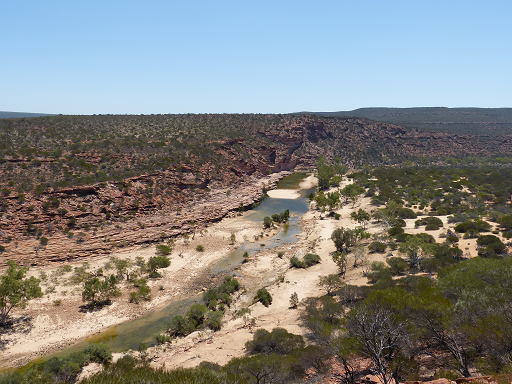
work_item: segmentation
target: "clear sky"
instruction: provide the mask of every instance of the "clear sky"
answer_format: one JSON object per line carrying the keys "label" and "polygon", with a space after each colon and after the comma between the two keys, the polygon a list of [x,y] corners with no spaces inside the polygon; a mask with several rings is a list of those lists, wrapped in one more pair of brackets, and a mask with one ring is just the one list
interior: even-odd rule
{"label": "clear sky", "polygon": [[329,111],[350,110],[362,107],[404,107],[427,106],[466,107],[512,107],[512,0],[308,0],[202,0],[0,0],[0,111],[76,114],[226,113],[283,113],[303,111]]}

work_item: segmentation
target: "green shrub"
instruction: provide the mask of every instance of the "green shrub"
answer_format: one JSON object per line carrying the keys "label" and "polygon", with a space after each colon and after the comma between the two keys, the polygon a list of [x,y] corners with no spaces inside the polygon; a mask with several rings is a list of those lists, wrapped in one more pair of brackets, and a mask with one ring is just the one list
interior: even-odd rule
{"label": "green shrub", "polygon": [[389,266],[391,274],[394,275],[400,275],[402,274],[409,269],[409,267],[407,263],[403,258],[397,257],[391,257],[386,260],[386,262]]}
{"label": "green shrub", "polygon": [[207,310],[208,310],[206,306],[202,304],[193,304],[188,310],[185,315],[191,325],[192,325],[193,329],[195,329],[203,324]]}
{"label": "green shrub", "polygon": [[306,254],[301,262],[301,260],[300,260],[295,256],[290,259],[290,263],[292,267],[297,268],[307,268],[315,264],[319,264],[321,260],[319,256],[315,254]]}
{"label": "green shrub", "polygon": [[456,225],[454,229],[455,229],[456,232],[461,233],[467,232],[468,230],[473,229],[479,232],[487,232],[491,230],[492,226],[488,223],[486,221],[480,220],[476,220],[474,221],[465,221]]}
{"label": "green shrub", "polygon": [[321,259],[318,254],[306,254],[304,257],[304,262],[306,266],[306,268],[316,264],[320,263]]}
{"label": "green shrub", "polygon": [[170,259],[166,256],[152,256],[148,261],[145,267],[149,273],[149,277],[154,278],[160,277],[161,276],[157,271],[157,269],[166,268],[170,266]]}
{"label": "green shrub", "polygon": [[194,326],[188,319],[180,315],[178,315],[173,317],[168,325],[167,332],[172,336],[186,336],[195,330]]}
{"label": "green shrub", "polygon": [[218,331],[220,330],[222,326],[222,322],[223,312],[221,311],[211,311],[209,312],[208,312],[205,320],[204,321],[204,325],[208,328],[214,331]]}
{"label": "green shrub", "polygon": [[305,268],[305,263],[300,260],[295,256],[294,255],[291,259],[290,257],[290,263],[292,267],[297,268]]}
{"label": "green shrub", "polygon": [[486,258],[496,257],[496,251],[491,247],[485,247],[483,248],[479,248],[478,251],[478,256]]}
{"label": "green shrub", "polygon": [[272,297],[270,293],[265,289],[267,288],[262,288],[258,290],[256,296],[256,301],[258,301],[262,303],[265,307],[267,307],[272,304]]}
{"label": "green shrub", "polygon": [[163,244],[159,244],[156,246],[157,254],[158,255],[165,256],[169,255],[172,251],[172,249],[170,246]]}
{"label": "green shrub", "polygon": [[172,341],[172,337],[169,336],[165,334],[155,334],[154,337],[157,344],[160,345],[167,343],[171,341]]}
{"label": "green shrub", "polygon": [[265,218],[264,216],[263,222],[264,228],[270,228],[272,225],[273,221],[271,217],[267,216]]}
{"label": "green shrub", "polygon": [[40,363],[36,363],[21,371],[0,376],[0,383],[5,384],[39,383],[43,384],[58,383],[73,383],[83,367],[90,362],[94,362],[102,364],[109,364],[112,360],[112,356],[108,347],[104,344],[90,344],[82,350],[62,357],[54,357]]}
{"label": "green shrub", "polygon": [[295,291],[290,297],[290,308],[295,309],[298,307],[299,301],[298,295]]}
{"label": "green shrub", "polygon": [[388,231],[388,235],[391,236],[395,236],[404,233],[404,229],[403,228],[398,226],[393,226],[395,227],[391,227]]}
{"label": "green shrub", "polygon": [[[478,246],[487,248],[486,252],[482,251],[485,254],[489,253],[491,249],[496,254],[501,254],[506,250],[506,246],[497,236],[491,235],[482,235],[484,236],[479,236],[477,240],[477,244]],[[480,252],[479,250],[479,254],[480,256]],[[491,254],[492,256],[492,251]]]}
{"label": "green shrub", "polygon": [[386,244],[378,241],[374,241],[368,245],[368,248],[371,253],[384,253],[386,249]]}
{"label": "green shrub", "polygon": [[391,269],[385,266],[386,265],[382,262],[374,261],[371,266],[371,270],[372,271],[367,274],[368,281],[373,284],[377,283],[382,280],[383,281],[387,281],[392,280],[391,275]]}
{"label": "green shrub", "polygon": [[151,298],[151,289],[147,284],[147,283],[146,279],[139,279],[134,282],[134,284],[137,288],[137,291],[133,292],[130,292],[130,299],[129,301],[133,303],[139,303],[141,299],[146,300],[150,300]]}
{"label": "green shrub", "polygon": [[230,276],[226,276],[224,283],[219,286],[215,288],[210,289],[204,293],[202,298],[203,302],[209,309],[213,310],[217,310],[217,305],[222,304],[229,306],[232,300],[230,296],[233,293],[239,290],[240,284],[238,280]]}
{"label": "green shrub", "polygon": [[109,277],[105,277],[102,281],[97,277],[92,277],[85,281],[84,285],[84,289],[82,293],[82,301],[89,301],[92,305],[96,305],[101,303],[105,303],[109,302],[111,297],[120,295],[120,292],[117,287],[117,280],[113,274]]}
{"label": "green shrub", "polygon": [[431,273],[437,272],[443,265],[443,264],[442,260],[435,258],[426,258],[420,261],[420,266],[422,270]]}
{"label": "green shrub", "polygon": [[425,230],[428,231],[432,231],[441,229],[440,228],[440,227],[434,224],[429,224],[425,226]]}
{"label": "green shrub", "polygon": [[443,227],[443,221],[437,217],[433,216],[425,216],[427,217],[422,217],[422,218],[415,221],[415,226],[417,227],[425,225],[425,226],[430,225],[434,225],[438,227]]}
{"label": "green shrub", "polygon": [[405,208],[401,207],[396,209],[396,216],[402,219],[413,219],[417,217],[416,213],[411,209],[409,208]]}
{"label": "green shrub", "polygon": [[204,252],[205,249],[203,245],[197,245],[196,248],[197,251],[200,252]]}
{"label": "green shrub", "polygon": [[106,344],[100,343],[92,343],[85,347],[82,351],[82,353],[86,354],[88,358],[88,361],[103,364],[110,363],[112,360],[112,355],[110,349]]}
{"label": "green shrub", "polygon": [[446,241],[447,241],[451,243],[455,243],[459,241],[459,238],[455,235],[451,235],[446,237]]}

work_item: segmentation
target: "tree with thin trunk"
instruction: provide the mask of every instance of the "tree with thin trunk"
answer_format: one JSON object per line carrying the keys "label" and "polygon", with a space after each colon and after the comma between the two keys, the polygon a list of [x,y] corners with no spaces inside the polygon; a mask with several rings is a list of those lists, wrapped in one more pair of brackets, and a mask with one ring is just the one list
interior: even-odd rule
{"label": "tree with thin trunk", "polygon": [[341,252],[337,251],[332,256],[333,261],[334,261],[338,268],[340,272],[339,273],[342,278],[344,278],[346,273],[347,265],[347,254],[345,251]]}
{"label": "tree with thin trunk", "polygon": [[347,341],[352,343],[352,347],[360,354],[370,359],[372,363],[371,368],[376,376],[380,378],[383,384],[387,384],[393,381],[398,384],[400,380],[405,366],[410,360],[410,356],[408,356],[409,338],[406,322],[391,311],[383,306],[376,304],[363,304],[358,307],[353,309],[347,316],[345,324]]}
{"label": "tree with thin trunk", "polygon": [[355,211],[350,214],[350,215],[352,219],[353,220],[357,222],[364,229],[362,230],[366,230],[366,224],[370,221],[371,217],[369,213],[361,208],[356,212]]}
{"label": "tree with thin trunk", "polygon": [[357,240],[357,236],[355,231],[351,229],[346,229],[342,227],[336,229],[332,232],[331,237],[338,252],[342,252],[345,249],[354,246]]}
{"label": "tree with thin trunk", "polygon": [[318,284],[319,286],[327,291],[327,295],[331,296],[345,284],[339,276],[335,274],[329,274],[331,275],[324,276],[320,276]]}
{"label": "tree with thin trunk", "polygon": [[7,320],[12,309],[16,307],[24,308],[30,299],[41,297],[43,295],[39,284],[40,280],[34,277],[25,278],[25,275],[29,268],[25,267],[17,266],[14,260],[7,261],[8,268],[0,278],[0,318],[3,326],[7,325]]}

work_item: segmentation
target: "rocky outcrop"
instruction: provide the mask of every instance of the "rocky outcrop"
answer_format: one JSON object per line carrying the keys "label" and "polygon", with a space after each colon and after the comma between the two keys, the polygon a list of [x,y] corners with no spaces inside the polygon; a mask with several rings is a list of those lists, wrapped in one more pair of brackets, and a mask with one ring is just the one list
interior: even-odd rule
{"label": "rocky outcrop", "polygon": [[[24,209],[19,207],[15,222],[8,230],[4,229],[2,235],[12,237],[6,251],[0,254],[0,265],[5,265],[7,260],[14,259],[25,265],[44,264],[48,262],[66,261],[98,254],[107,254],[116,249],[135,245],[148,244],[186,233],[193,234],[202,230],[210,223],[217,221],[231,213],[252,205],[262,198],[265,190],[274,188],[278,180],[291,173],[281,172],[262,177],[249,177],[236,186],[192,193],[185,189],[180,196],[155,196],[141,200],[135,191],[145,185],[157,176],[141,176],[126,182],[130,187],[124,190],[113,184],[97,185],[85,188],[69,189],[51,192],[52,196],[60,199],[59,208],[51,207],[33,219],[34,214],[28,216],[24,214]],[[28,221],[32,227],[32,232],[16,230],[23,227]],[[175,180],[160,175],[160,180],[170,182]],[[43,237],[49,240],[45,245],[40,241]],[[178,189],[185,181],[179,179]]]}

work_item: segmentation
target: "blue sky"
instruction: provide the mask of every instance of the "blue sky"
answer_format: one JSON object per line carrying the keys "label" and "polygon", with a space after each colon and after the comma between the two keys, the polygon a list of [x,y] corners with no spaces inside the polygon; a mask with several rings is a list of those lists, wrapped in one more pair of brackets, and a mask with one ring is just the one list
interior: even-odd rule
{"label": "blue sky", "polygon": [[284,113],[302,111],[327,111],[350,110],[362,107],[404,107],[427,106],[468,107],[512,107],[512,1],[390,0],[288,0],[229,1],[93,0],[0,0],[0,111],[14,111],[74,114],[229,113]]}

